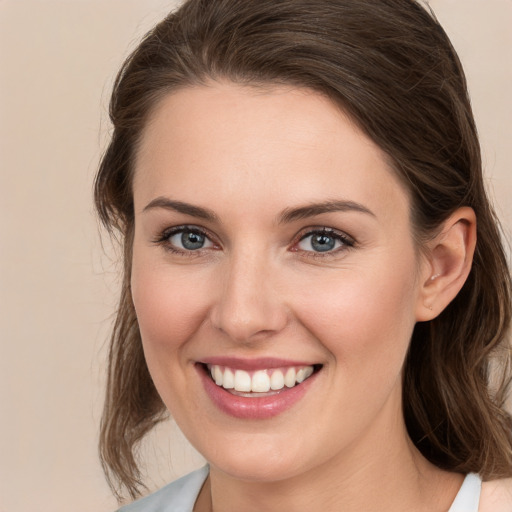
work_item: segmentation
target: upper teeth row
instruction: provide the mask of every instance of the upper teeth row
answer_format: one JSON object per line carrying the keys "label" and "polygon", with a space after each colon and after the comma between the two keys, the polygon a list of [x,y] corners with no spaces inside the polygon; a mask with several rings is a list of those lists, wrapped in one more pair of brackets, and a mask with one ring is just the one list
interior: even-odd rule
{"label": "upper teeth row", "polygon": [[259,370],[251,374],[243,370],[227,368],[215,365],[209,366],[211,375],[216,384],[226,389],[233,389],[240,392],[267,392],[271,390],[280,390],[286,387],[290,388],[303,381],[313,374],[313,366],[305,366],[298,369],[291,367],[285,369]]}

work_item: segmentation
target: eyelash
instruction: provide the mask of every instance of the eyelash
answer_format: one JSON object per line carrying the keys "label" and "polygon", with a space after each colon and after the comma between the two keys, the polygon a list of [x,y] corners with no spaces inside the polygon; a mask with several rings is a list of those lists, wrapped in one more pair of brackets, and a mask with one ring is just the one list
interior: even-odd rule
{"label": "eyelash", "polygon": [[341,243],[341,246],[337,248],[323,252],[319,251],[308,251],[304,250],[300,251],[307,257],[314,258],[325,258],[338,256],[340,252],[344,252],[354,247],[356,244],[355,240],[351,237],[344,233],[327,227],[319,227],[317,228],[310,228],[298,236],[298,240],[293,244],[292,249],[293,252],[298,252],[301,250],[294,248],[302,241],[314,235],[322,235],[333,239],[336,241]]}
{"label": "eyelash", "polygon": [[203,228],[190,225],[182,225],[166,229],[152,242],[156,244],[163,246],[166,251],[186,257],[196,257],[201,255],[203,249],[193,250],[187,250],[178,248],[170,242],[172,236],[185,232],[199,235],[210,241],[215,247],[219,246],[213,242],[213,236],[209,234],[210,233]]}
{"label": "eyelash", "polygon": [[[327,227],[320,227],[316,228],[308,228],[307,231],[303,231],[296,236],[291,248],[291,252],[301,252],[305,257],[314,258],[326,258],[336,256],[339,252],[343,252],[352,248],[356,245],[356,241],[351,237],[344,233]],[[219,245],[214,242],[214,237],[207,231],[203,228],[191,225],[183,225],[165,229],[152,243],[163,246],[166,251],[186,257],[195,257],[200,256],[205,249],[189,250],[181,249],[170,243],[171,237],[185,232],[199,235],[210,241],[214,248],[218,249]],[[314,251],[302,250],[297,247],[299,243],[314,235],[321,235],[329,237],[342,244],[333,250],[321,251]]]}

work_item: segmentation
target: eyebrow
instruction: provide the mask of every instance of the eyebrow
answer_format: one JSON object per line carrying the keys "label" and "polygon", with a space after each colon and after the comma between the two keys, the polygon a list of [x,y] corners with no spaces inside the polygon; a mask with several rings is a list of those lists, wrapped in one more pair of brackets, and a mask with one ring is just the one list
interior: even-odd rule
{"label": "eyebrow", "polygon": [[208,209],[183,202],[174,200],[164,197],[158,197],[150,202],[149,204],[144,207],[143,212],[145,212],[157,208],[161,208],[192,216],[205,220],[213,222],[218,219],[217,215],[212,211]]}
{"label": "eyebrow", "polygon": [[[288,223],[326,213],[337,212],[348,212],[353,211],[366,214],[375,217],[373,212],[359,203],[353,201],[339,200],[333,200],[317,203],[313,203],[297,207],[285,209],[278,217],[278,224]],[[218,221],[218,216],[211,210],[184,202],[170,199],[165,197],[157,197],[144,207],[143,212],[158,208],[162,208],[195,217],[212,222]]]}
{"label": "eyebrow", "polygon": [[376,218],[373,212],[361,204],[356,202],[343,200],[332,200],[323,202],[310,204],[294,208],[286,208],[278,218],[278,223],[287,223],[326,213],[337,212],[349,212],[353,211],[366,214]]}

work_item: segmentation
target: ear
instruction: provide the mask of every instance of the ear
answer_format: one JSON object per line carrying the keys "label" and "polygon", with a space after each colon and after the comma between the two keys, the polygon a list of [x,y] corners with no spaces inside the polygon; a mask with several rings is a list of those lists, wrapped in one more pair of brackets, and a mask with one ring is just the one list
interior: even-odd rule
{"label": "ear", "polygon": [[457,210],[443,223],[442,228],[438,235],[427,243],[425,250],[425,258],[420,275],[420,287],[416,311],[416,321],[427,321],[437,317],[456,296],[464,284],[470,272],[476,243],[476,217],[472,208],[462,207]]}

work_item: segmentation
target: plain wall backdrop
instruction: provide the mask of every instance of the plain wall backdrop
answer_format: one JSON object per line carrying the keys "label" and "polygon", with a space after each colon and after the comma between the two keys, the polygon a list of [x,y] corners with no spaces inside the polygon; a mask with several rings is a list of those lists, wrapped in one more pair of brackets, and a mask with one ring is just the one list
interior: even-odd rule
{"label": "plain wall backdrop", "polygon": [[[178,3],[167,0],[0,0],[0,461],[0,512],[109,512],[117,507],[103,478],[97,455],[97,434],[102,403],[106,344],[117,297],[118,284],[116,254],[105,237],[103,248],[92,206],[92,180],[109,132],[107,108],[111,85],[118,67],[144,33]],[[508,236],[512,226],[512,128],[512,0],[431,0],[431,5],[447,31],[465,66],[483,149],[486,179]],[[202,464],[202,460],[186,443],[176,427],[164,424],[143,447],[150,460],[149,481],[151,489]]]}

